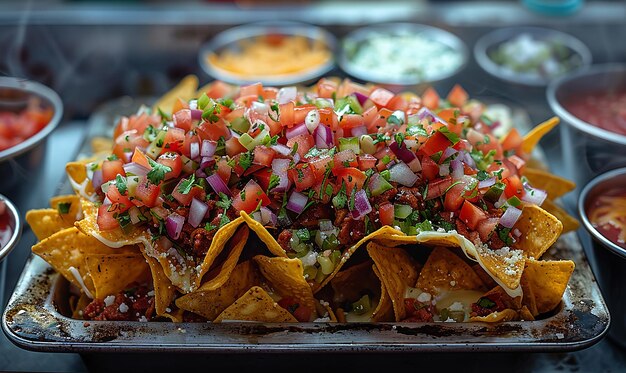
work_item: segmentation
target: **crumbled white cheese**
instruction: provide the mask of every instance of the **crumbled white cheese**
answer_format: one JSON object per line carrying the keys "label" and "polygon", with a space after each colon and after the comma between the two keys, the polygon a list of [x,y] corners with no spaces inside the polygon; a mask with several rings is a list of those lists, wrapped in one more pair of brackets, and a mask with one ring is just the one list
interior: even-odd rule
{"label": "crumbled white cheese", "polygon": [[430,293],[422,292],[417,298],[418,301],[423,303],[430,302],[432,298],[431,294]]}
{"label": "crumbled white cheese", "polygon": [[128,305],[124,304],[126,303],[121,303],[119,306],[119,311],[122,313],[126,313],[129,309]]}
{"label": "crumbled white cheese", "polygon": [[457,321],[449,317],[445,320],[443,321],[447,323],[451,322],[455,322]]}
{"label": "crumbled white cheese", "polygon": [[449,311],[463,311],[464,309],[464,307],[462,303],[457,301],[453,303],[448,307]]}
{"label": "crumbled white cheese", "polygon": [[321,317],[323,318],[318,318],[313,321],[313,322],[320,323],[329,322],[331,321],[329,317]]}
{"label": "crumbled white cheese", "polygon": [[109,306],[112,305],[115,299],[115,297],[114,295],[110,295],[104,298],[104,302],[105,306]]}
{"label": "crumbled white cheese", "polygon": [[450,280],[450,286],[454,287],[455,285],[456,287],[456,281],[452,280],[451,282]]}

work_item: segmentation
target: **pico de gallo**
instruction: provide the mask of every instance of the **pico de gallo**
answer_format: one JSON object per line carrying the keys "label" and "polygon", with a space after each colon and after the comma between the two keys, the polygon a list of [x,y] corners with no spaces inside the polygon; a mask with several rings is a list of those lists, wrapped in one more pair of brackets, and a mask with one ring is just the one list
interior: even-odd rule
{"label": "pico de gallo", "polygon": [[143,109],[135,115],[121,119],[115,128],[113,154],[103,162],[90,165],[90,178],[100,197],[97,225],[103,231],[138,225],[148,227],[154,237],[166,241],[189,256],[200,258],[206,253],[217,230],[245,211],[266,227],[290,257],[301,258],[306,279],[312,284],[319,283],[334,270],[345,250],[385,224],[410,235],[432,230],[456,231],[474,242],[481,242],[496,250],[511,245],[521,233],[514,227],[520,215],[522,202],[541,204],[546,196],[545,192],[531,187],[521,174],[528,156],[521,149],[522,138],[515,128],[502,138],[496,138],[492,132],[499,124],[484,116],[484,105],[469,98],[467,92],[456,85],[445,98],[430,88],[421,96],[410,94],[397,95],[383,88],[322,79],[308,91],[298,91],[296,87],[273,88],[255,84],[237,87],[218,82],[196,99],[176,102],[171,114],[158,110]]}
{"label": "pico de gallo", "polygon": [[38,99],[31,99],[24,110],[18,113],[10,111],[0,111],[0,151],[10,148],[24,141],[37,133],[49,123],[53,115],[53,109],[42,107]]}

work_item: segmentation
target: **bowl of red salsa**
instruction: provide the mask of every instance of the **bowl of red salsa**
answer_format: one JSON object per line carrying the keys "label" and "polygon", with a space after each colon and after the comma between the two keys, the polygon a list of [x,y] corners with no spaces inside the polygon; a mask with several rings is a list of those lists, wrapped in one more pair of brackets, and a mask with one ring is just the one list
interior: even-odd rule
{"label": "bowl of red salsa", "polygon": [[11,195],[19,185],[21,181],[31,180],[36,176],[45,154],[45,142],[48,136],[56,127],[61,120],[63,109],[61,99],[53,90],[39,83],[11,77],[0,77],[0,176],[0,192]]}
{"label": "bowl of red salsa", "polygon": [[0,261],[2,261],[11,251],[17,244],[20,238],[22,229],[22,224],[18,210],[16,208],[7,198],[0,194]]}
{"label": "bowl of red salsa", "polygon": [[592,237],[593,249],[593,256],[595,260],[595,273],[612,316],[611,327],[608,334],[621,346],[626,347],[626,292],[626,166],[606,172],[594,178],[581,191],[578,205],[578,209],[583,225]]}
{"label": "bowl of red salsa", "polygon": [[566,171],[581,186],[593,177],[605,171],[626,165],[626,64],[604,64],[591,67],[556,80],[549,85],[547,92],[548,101],[555,114],[562,118],[561,135],[561,145]]}

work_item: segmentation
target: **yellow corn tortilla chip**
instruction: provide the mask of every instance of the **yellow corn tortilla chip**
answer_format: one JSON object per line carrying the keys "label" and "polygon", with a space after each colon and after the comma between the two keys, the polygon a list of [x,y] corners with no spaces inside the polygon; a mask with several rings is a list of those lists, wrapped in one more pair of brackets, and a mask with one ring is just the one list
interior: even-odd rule
{"label": "yellow corn tortilla chip", "polygon": [[87,176],[86,162],[82,161],[77,161],[73,162],[68,162],[66,165],[66,172],[71,185],[75,193],[85,198],[92,200],[95,198],[96,194],[94,190],[93,186],[91,182]]}
{"label": "yellow corn tortilla chip", "polygon": [[137,249],[136,253],[130,254],[89,254],[85,256],[85,263],[94,285],[96,298],[101,299],[109,295],[114,295],[123,291],[132,283],[137,282],[142,282],[149,277],[150,269],[143,255]]}
{"label": "yellow corn tortilla chip", "polygon": [[531,186],[546,191],[549,199],[556,199],[571,191],[576,187],[575,183],[546,171],[532,168],[526,168],[523,174],[528,180]]}
{"label": "yellow corn tortilla chip", "polygon": [[470,317],[470,321],[475,322],[495,323],[500,322],[512,321],[518,319],[518,312],[514,310],[510,309],[506,309],[502,311],[497,311],[490,314],[486,316],[480,316]]}
{"label": "yellow corn tortilla chip", "polygon": [[526,261],[526,267],[524,271],[524,276],[528,282],[528,286],[532,288],[535,299],[537,310],[539,314],[551,311],[558,306],[561,301],[562,297],[575,266],[574,262],[568,260],[558,261],[539,261],[531,258]]}
{"label": "yellow corn tortilla chip", "polygon": [[532,313],[527,307],[528,306],[523,306],[521,310],[519,312],[519,320],[524,321],[534,321],[535,319],[534,315]]}
{"label": "yellow corn tortilla chip", "polygon": [[270,323],[277,322],[297,322],[294,316],[285,309],[281,307],[260,287],[254,286],[219,315],[213,322],[221,322],[226,320],[266,322]]}
{"label": "yellow corn tortilla chip", "polygon": [[552,117],[546,121],[536,126],[529,132],[524,136],[521,147],[522,151],[529,155],[539,142],[543,136],[544,136],[560,123],[560,119],[557,117]]}
{"label": "yellow corn tortilla chip", "polygon": [[245,226],[241,226],[227,243],[228,256],[220,268],[216,276],[212,278],[201,286],[204,290],[213,290],[219,288],[227,281],[238,262],[244,247],[248,240],[249,234],[249,229]]}
{"label": "yellow corn tortilla chip", "polygon": [[85,307],[92,301],[86,294],[82,293],[73,306],[72,313],[72,318],[77,319],[83,319],[83,314],[82,314]]}
{"label": "yellow corn tortilla chip", "polygon": [[523,308],[526,308],[533,317],[538,315],[539,313],[537,309],[536,297],[533,288],[530,284],[528,280],[528,276],[523,275],[521,281],[521,285],[523,290],[522,303]]}
{"label": "yellow corn tortilla chip", "polygon": [[[75,221],[79,220],[83,218],[81,198],[77,195],[59,195],[51,198],[49,203],[52,209],[56,209],[60,217],[67,223],[73,225]],[[62,208],[58,207],[61,206]]]}
{"label": "yellow corn tortilla chip", "polygon": [[429,256],[421,271],[415,287],[433,295],[438,295],[441,291],[456,290],[477,290],[484,289],[483,281],[480,278],[466,262],[449,250],[443,247],[436,247]]}
{"label": "yellow corn tortilla chip", "polygon": [[38,240],[40,241],[64,229],[73,227],[73,223],[69,223],[63,220],[56,209],[39,209],[37,210],[29,210],[26,214],[25,218]]}
{"label": "yellow corn tortilla chip", "polygon": [[384,247],[374,242],[370,242],[367,246],[367,250],[380,272],[381,277],[386,289],[389,294],[393,307],[396,322],[406,319],[406,312],[404,304],[404,297],[406,289],[413,286],[416,282],[418,277],[418,273],[416,269],[416,264],[404,249]]}
{"label": "yellow corn tortilla chip", "polygon": [[174,299],[176,295],[176,288],[165,274],[161,265],[156,259],[147,255],[144,249],[141,251],[150,268],[154,290],[155,309],[157,316],[162,316],[167,313],[167,309]]}
{"label": "yellow corn tortilla chip", "polygon": [[549,247],[553,245],[559,237],[563,229],[563,224],[555,217],[543,209],[535,205],[525,204],[522,210],[522,213],[515,226],[522,234],[518,237],[512,247],[516,249],[521,250],[528,256],[537,259],[541,257]]}
{"label": "yellow corn tortilla chip", "polygon": [[172,114],[172,111],[174,104],[179,98],[186,101],[193,98],[198,88],[198,78],[194,75],[189,75],[184,78],[173,88],[162,96],[153,106],[153,112],[155,112],[159,109],[165,113]]}
{"label": "yellow corn tortilla chip", "polygon": [[298,259],[293,259],[278,257],[270,257],[259,255],[252,258],[257,264],[264,278],[269,282],[271,287],[282,297],[292,297],[301,305],[308,307],[314,314],[316,311],[316,301],[314,297],[310,286],[304,278],[302,262]]}
{"label": "yellow corn tortilla chip", "polygon": [[543,209],[554,216],[562,223],[563,227],[562,234],[567,232],[574,231],[578,229],[580,224],[578,220],[570,215],[562,208],[551,200],[547,199],[543,202],[542,207]]}
{"label": "yellow corn tortilla chip", "polygon": [[266,245],[269,251],[274,255],[280,257],[287,257],[286,253],[282,247],[278,243],[274,237],[270,234],[264,226],[255,220],[245,212],[241,210],[240,215],[249,227],[249,228],[253,230]]}
{"label": "yellow corn tortilla chip", "polygon": [[513,298],[508,295],[504,289],[500,286],[496,286],[484,294],[483,297],[494,299],[500,299],[506,308],[515,310],[519,310],[522,306],[522,298],[521,296]]}
{"label": "yellow corn tortilla chip", "polygon": [[260,273],[255,265],[252,261],[245,261],[236,266],[225,283],[218,288],[206,287],[204,283],[199,289],[191,293],[184,295],[176,300],[176,305],[181,309],[195,313],[208,319],[213,320],[229,306],[242,296],[252,287],[261,284],[262,279]]}
{"label": "yellow corn tortilla chip", "polygon": [[374,262],[368,260],[341,271],[330,281],[330,285],[333,290],[334,297],[332,301],[336,304],[342,304],[346,302],[354,302],[361,298],[364,293],[374,294],[378,297],[378,292],[380,288],[380,280],[375,274],[372,267]]}
{"label": "yellow corn tortilla chip", "polygon": [[91,143],[92,153],[111,152],[114,144],[112,139],[107,137],[95,137],[91,139]]}
{"label": "yellow corn tortilla chip", "polygon": [[394,315],[393,306],[387,290],[381,278],[380,272],[374,263],[372,267],[374,272],[380,281],[380,291],[381,295],[377,306],[372,315],[372,321],[375,322],[393,321]]}

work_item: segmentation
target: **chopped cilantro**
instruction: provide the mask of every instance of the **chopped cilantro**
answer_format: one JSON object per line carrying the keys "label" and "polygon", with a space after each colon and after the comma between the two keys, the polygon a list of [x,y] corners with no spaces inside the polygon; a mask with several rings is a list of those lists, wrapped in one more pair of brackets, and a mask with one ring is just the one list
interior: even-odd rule
{"label": "chopped cilantro", "polygon": [[293,144],[293,147],[290,154],[293,156],[294,155],[295,155],[298,149],[298,144],[297,142]]}
{"label": "chopped cilantro", "polygon": [[70,208],[72,203],[70,202],[60,202],[57,207],[59,214],[65,214],[69,213]]}
{"label": "chopped cilantro", "polygon": [[416,228],[421,231],[433,231],[433,227],[431,222],[428,220],[424,220],[423,222],[416,224]]}
{"label": "chopped cilantro", "polygon": [[246,192],[244,188],[242,191],[241,189],[240,196],[241,200],[244,201],[246,200]]}
{"label": "chopped cilantro", "polygon": [[277,186],[280,182],[280,178],[278,175],[274,174],[273,173],[270,177],[269,184],[267,190],[268,192]]}
{"label": "chopped cilantro", "polygon": [[481,170],[479,170],[476,176],[479,181],[481,181],[485,180],[489,178],[489,174],[485,171]]}
{"label": "chopped cilantro", "polygon": [[476,303],[479,307],[490,309],[495,307],[496,305],[496,303],[486,297],[481,297]]}
{"label": "chopped cilantro", "polygon": [[195,181],[195,174],[193,174],[187,179],[183,179],[180,184],[178,188],[178,192],[182,194],[188,194],[193,186],[193,185]]}
{"label": "chopped cilantro", "polygon": [[411,126],[407,128],[407,134],[411,136],[424,136],[422,137],[428,136],[428,134],[424,128],[423,125],[419,124],[417,125]]}
{"label": "chopped cilantro", "polygon": [[232,203],[231,199],[226,195],[225,194],[220,192],[219,195],[220,200],[216,202],[216,206],[223,208],[225,211],[229,209]]}
{"label": "chopped cilantro", "polygon": [[117,177],[116,175],[115,184],[120,194],[122,194],[122,195],[126,193],[127,189],[126,179],[120,175],[118,173]]}
{"label": "chopped cilantro", "polygon": [[513,241],[509,234],[511,230],[510,228],[505,228],[503,227],[497,230],[498,234],[498,237],[507,245],[512,245],[513,243]]}
{"label": "chopped cilantro", "polygon": [[334,206],[336,209],[340,209],[345,207],[347,202],[346,187],[345,183],[343,182],[342,181],[342,186],[338,194],[332,198],[332,202]]}
{"label": "chopped cilantro", "polygon": [[390,140],[390,137],[384,134],[370,134],[373,140],[373,145]]}
{"label": "chopped cilantro", "polygon": [[152,168],[147,174],[147,177],[150,182],[155,185],[159,185],[160,182],[164,180],[166,172],[167,173],[173,170],[169,167],[164,165],[156,162],[147,156],[146,158]]}
{"label": "chopped cilantro", "polygon": [[157,111],[159,115],[162,119],[164,121],[171,121],[172,119],[171,115],[168,114],[162,111],[161,108],[157,108]]}
{"label": "chopped cilantro", "polygon": [[248,169],[251,166],[253,158],[253,155],[251,151],[247,151],[249,152],[241,153],[238,162],[241,167],[242,167],[244,171]]}
{"label": "chopped cilantro", "polygon": [[401,125],[403,124],[403,120],[392,114],[387,117],[387,123],[390,124],[397,125]]}
{"label": "chopped cilantro", "polygon": [[404,142],[405,137],[404,133],[400,132],[398,132],[394,135],[394,139],[397,144],[401,147]]}
{"label": "chopped cilantro", "polygon": [[217,228],[218,227],[214,225],[209,222],[208,221],[205,225],[204,229],[207,231],[211,231]]}
{"label": "chopped cilantro", "polygon": [[446,136],[448,139],[448,140],[452,142],[452,145],[454,145],[460,141],[460,137],[455,133],[451,132],[447,127],[444,126],[439,129],[439,132]]}
{"label": "chopped cilantro", "polygon": [[114,154],[112,154],[106,158],[108,159],[106,160],[111,161],[118,160],[119,158]]}

